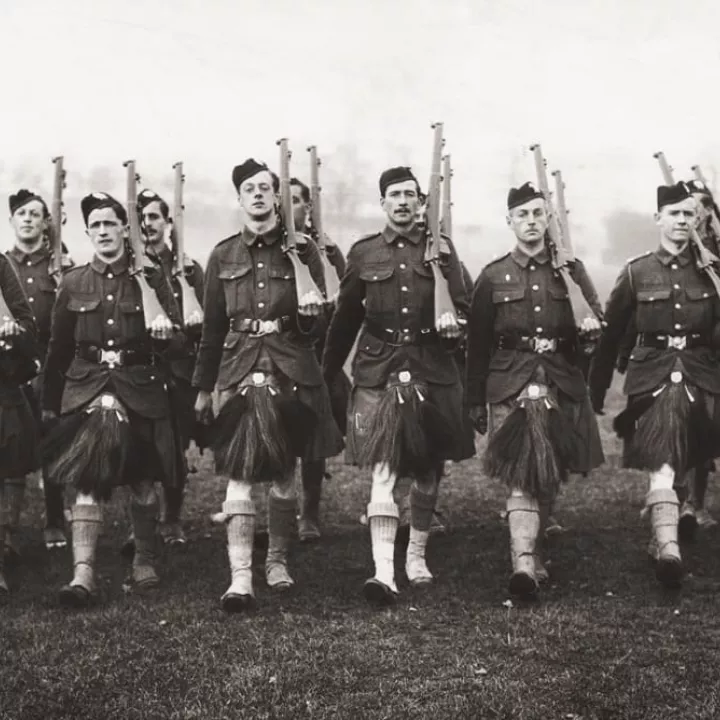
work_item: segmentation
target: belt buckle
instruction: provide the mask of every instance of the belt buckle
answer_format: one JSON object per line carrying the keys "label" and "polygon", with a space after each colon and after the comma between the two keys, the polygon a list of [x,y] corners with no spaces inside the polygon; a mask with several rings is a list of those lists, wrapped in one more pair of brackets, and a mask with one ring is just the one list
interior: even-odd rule
{"label": "belt buckle", "polygon": [[678,350],[685,350],[687,346],[687,336],[668,336],[667,341],[668,348]]}
{"label": "belt buckle", "polygon": [[257,320],[253,322],[254,328],[251,336],[258,337],[277,332],[278,328],[278,324],[277,321],[271,320]]}
{"label": "belt buckle", "polygon": [[534,336],[532,339],[532,348],[535,353],[542,354],[549,352],[554,352],[556,349],[556,340],[554,339]]}
{"label": "belt buckle", "polygon": [[100,349],[100,363],[109,365],[111,368],[117,365],[122,365],[122,352],[117,350],[112,350]]}

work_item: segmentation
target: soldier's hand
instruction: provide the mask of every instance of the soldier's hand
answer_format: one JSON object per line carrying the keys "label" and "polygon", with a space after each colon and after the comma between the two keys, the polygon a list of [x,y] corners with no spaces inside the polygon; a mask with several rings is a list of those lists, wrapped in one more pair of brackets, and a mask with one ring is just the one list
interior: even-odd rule
{"label": "soldier's hand", "polygon": [[16,321],[12,320],[5,320],[0,326],[0,337],[10,337],[19,335],[23,329]]}
{"label": "soldier's hand", "polygon": [[486,435],[488,428],[488,414],[486,406],[482,405],[480,406],[475,406],[469,409],[469,415],[472,423],[476,431],[481,435]]}
{"label": "soldier's hand", "polygon": [[586,317],[581,323],[580,327],[580,331],[584,333],[590,334],[594,333],[598,334],[601,330],[601,324],[599,320],[595,317]]}
{"label": "soldier's hand", "polygon": [[456,314],[449,312],[445,312],[436,321],[436,330],[442,337],[450,339],[458,338],[461,334],[461,329]]}
{"label": "soldier's hand", "polygon": [[43,409],[41,414],[43,423],[47,423],[53,421],[57,418],[57,413],[51,410]]}
{"label": "soldier's hand", "polygon": [[153,338],[161,340],[167,340],[171,339],[174,331],[172,323],[168,317],[159,315],[151,324],[150,329],[150,333]]}
{"label": "soldier's hand", "polygon": [[310,291],[301,297],[298,302],[298,311],[301,315],[308,316],[316,316],[320,315],[323,309],[323,299],[317,295],[314,291]]}
{"label": "soldier's hand", "polygon": [[196,310],[189,316],[185,323],[187,327],[195,327],[203,323],[203,313]]}
{"label": "soldier's hand", "polygon": [[327,233],[323,233],[326,247],[331,248],[335,247],[335,243],[332,240],[328,235]]}
{"label": "soldier's hand", "polygon": [[214,419],[213,410],[212,393],[207,391],[200,390],[198,393],[195,404],[195,411],[198,422],[205,425],[210,425]]}
{"label": "soldier's hand", "polygon": [[595,413],[599,415],[604,415],[603,406],[604,408],[604,393],[596,390],[591,389],[590,392],[591,405]]}

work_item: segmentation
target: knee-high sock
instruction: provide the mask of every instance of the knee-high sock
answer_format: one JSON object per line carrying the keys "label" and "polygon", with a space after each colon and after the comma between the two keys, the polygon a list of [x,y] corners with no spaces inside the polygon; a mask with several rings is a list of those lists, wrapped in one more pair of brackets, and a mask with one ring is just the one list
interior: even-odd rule
{"label": "knee-high sock", "polygon": [[23,477],[19,478],[7,478],[4,482],[4,491],[5,497],[4,508],[6,515],[5,525],[6,531],[12,532],[18,528],[19,524],[25,496],[26,478]]}
{"label": "knee-high sock", "polygon": [[234,593],[242,595],[253,595],[252,572],[252,558],[255,524],[255,503],[251,500],[234,500],[223,503],[223,513],[228,516],[227,529],[228,554],[231,573],[231,583],[228,593]]}
{"label": "knee-high sock", "polygon": [[64,502],[63,487],[49,479],[46,468],[43,468],[43,488],[46,512],[46,526],[49,528],[62,528],[64,525]]}
{"label": "knee-high sock", "polygon": [[411,582],[419,577],[432,577],[425,562],[425,555],[429,532],[438,493],[423,493],[414,482],[410,489],[409,497],[410,503],[410,528],[406,559],[406,573]]}
{"label": "knee-high sock", "polygon": [[130,507],[135,539],[135,554],[133,560],[133,568],[148,567],[153,568],[156,560],[157,540],[157,523],[159,504],[156,496],[150,503],[140,503],[137,498],[133,496]]}
{"label": "knee-high sock", "polygon": [[287,565],[288,550],[292,533],[296,520],[296,496],[286,497],[279,497],[272,489],[268,499],[268,550],[266,560],[266,567],[273,564]]}
{"label": "knee-high sock", "polygon": [[301,465],[302,489],[302,515],[316,523],[319,521],[319,511],[325,468],[325,460],[316,460],[314,461],[303,461]]}
{"label": "knee-high sock", "polygon": [[169,486],[164,488],[165,508],[165,522],[169,524],[178,523],[180,520],[184,497],[185,481],[183,477],[183,484],[176,486]]}
{"label": "knee-high sock", "polygon": [[399,507],[393,502],[387,503],[370,503],[367,508],[367,514],[370,528],[373,558],[375,566],[375,577],[397,593],[394,574],[394,552],[395,542],[399,520]]}
{"label": "knee-high sock", "polygon": [[74,567],[74,575],[71,585],[79,585],[91,592],[95,589],[94,575],[95,557],[98,538],[102,528],[102,508],[98,505],[88,505],[84,504],[72,506],[72,540]]}
{"label": "knee-high sock", "polygon": [[537,540],[540,529],[540,508],[537,500],[527,495],[512,495],[507,501],[508,522],[510,531],[511,558],[514,572],[523,572],[533,577],[535,576],[535,555]]}
{"label": "knee-high sock", "polygon": [[675,491],[671,489],[654,489],[647,494],[646,503],[650,510],[652,527],[657,545],[658,557],[681,559],[678,540],[679,502]]}

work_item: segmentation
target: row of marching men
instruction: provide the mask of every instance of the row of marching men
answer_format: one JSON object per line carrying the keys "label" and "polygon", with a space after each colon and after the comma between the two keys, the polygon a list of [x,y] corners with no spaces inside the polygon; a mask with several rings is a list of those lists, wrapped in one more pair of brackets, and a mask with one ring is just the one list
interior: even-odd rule
{"label": "row of marching men", "polygon": [[[627,363],[628,408],[616,419],[616,429],[626,442],[626,463],[650,471],[648,502],[657,577],[668,586],[678,586],[683,576],[678,534],[681,513],[692,527],[692,498],[685,487],[689,470],[706,467],[719,448],[716,403],[720,380],[715,353],[720,315],[714,260],[702,252],[698,230],[709,217],[705,187],[680,183],[657,188],[658,249],[627,263],[603,315],[583,263],[568,254],[554,230],[547,189],[528,183],[508,193],[507,221],[517,240],[512,252],[486,266],[471,290],[450,238],[439,229],[439,144],[427,197],[409,167],[386,170],[379,179],[380,202],[387,219],[383,229],[352,244],[339,287],[330,269],[327,242],[297,231],[286,145],[281,145],[280,175],[252,158],[234,168],[232,178],[246,222],[242,230],[214,247],[206,268],[202,321],[177,306],[191,269],[167,267],[173,256],[164,246],[168,209],[158,196],[130,194],[130,212],[104,192],[86,196],[81,207],[95,255],[89,264],[66,270],[56,293],[39,391],[32,395],[25,384],[37,360],[32,306],[7,258],[2,257],[4,381],[0,422],[5,490],[3,520],[12,531],[14,489],[33,464],[31,398],[39,404],[45,430],[40,449],[51,506],[53,487],[71,488],[74,575],[60,593],[61,604],[81,608],[96,600],[95,551],[102,522],[102,503],[117,485],[130,485],[134,541],[133,580],[139,591],[156,587],[157,480],[164,489],[168,509],[173,489],[181,493],[186,467],[182,450],[196,421],[205,427],[218,475],[227,481],[223,507],[231,580],[221,602],[227,612],[243,612],[256,606],[251,560],[258,515],[253,486],[268,483],[266,583],[279,592],[294,586],[288,555],[298,508],[294,475],[298,457],[318,490],[303,510],[305,532],[313,533],[324,460],[343,450],[348,463],[371,469],[371,487],[367,513],[375,571],[362,588],[368,602],[385,606],[398,596],[393,555],[400,516],[395,491],[398,478],[409,477],[410,528],[404,570],[410,584],[420,588],[434,581],[424,556],[445,460],[462,461],[475,453],[474,432],[489,433],[484,470],[506,483],[512,569],[509,590],[520,597],[535,597],[547,574],[541,549],[543,531],[561,484],[571,473],[587,474],[604,460],[596,421],[621,348],[631,347]],[[10,207],[19,238],[23,208],[37,211],[37,226],[48,213],[39,197],[18,193]],[[355,343],[347,421],[343,423],[344,365]],[[296,182],[296,211],[301,222],[308,207],[307,188]],[[461,342],[468,343],[464,385],[456,355]],[[192,377],[173,372],[176,363],[194,359]],[[127,244],[143,225],[146,246]],[[593,349],[596,353],[588,379],[583,372]],[[158,256],[149,270],[140,256]]]}

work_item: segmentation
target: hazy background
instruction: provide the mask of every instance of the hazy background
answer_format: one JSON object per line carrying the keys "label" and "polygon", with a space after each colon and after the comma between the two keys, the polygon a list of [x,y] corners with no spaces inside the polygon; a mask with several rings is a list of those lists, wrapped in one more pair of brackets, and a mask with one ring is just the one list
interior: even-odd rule
{"label": "hazy background", "polygon": [[[307,144],[316,143],[323,159],[322,178],[327,227],[345,250],[359,234],[381,226],[376,177],[387,166],[410,163],[426,185],[431,151],[431,121],[443,120],[454,167],[454,239],[473,274],[512,243],[504,221],[507,187],[535,177],[528,145],[540,141],[551,167],[564,171],[575,243],[590,265],[601,290],[606,293],[623,259],[654,244],[651,217],[660,176],[652,154],[662,148],[682,178],[697,161],[712,175],[720,164],[718,103],[720,2],[711,0],[546,0],[532,4],[524,0],[335,0],[242,2],[237,0],[0,0],[0,63],[4,100],[0,120],[0,195],[24,186],[50,194],[52,175],[51,156],[64,154],[68,172],[66,241],[77,260],[90,255],[78,208],[80,197],[90,191],[111,191],[124,201],[123,160],[136,158],[143,184],[171,197],[173,161],[186,162],[186,233],[190,252],[203,262],[214,244],[237,228],[239,220],[230,175],[233,165],[251,155],[277,167],[276,139],[287,135],[294,151],[292,173],[308,178]],[[8,227],[0,236],[3,250],[12,243]]]}

